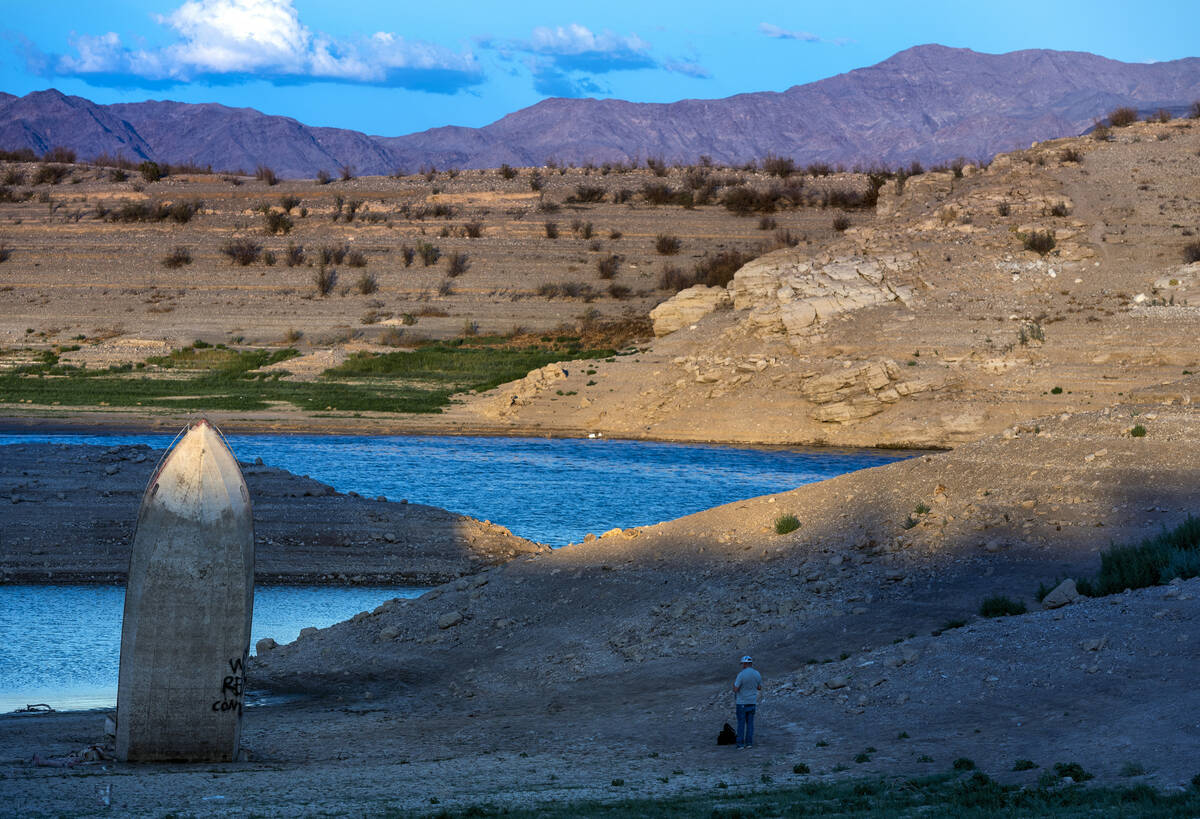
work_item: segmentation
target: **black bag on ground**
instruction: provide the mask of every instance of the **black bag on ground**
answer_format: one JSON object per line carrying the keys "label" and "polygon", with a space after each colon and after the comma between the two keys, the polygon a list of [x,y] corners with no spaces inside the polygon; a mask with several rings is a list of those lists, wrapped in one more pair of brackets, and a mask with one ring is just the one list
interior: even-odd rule
{"label": "black bag on ground", "polygon": [[729,723],[725,723],[721,731],[718,736],[717,741],[717,745],[731,745],[736,743],[736,733]]}

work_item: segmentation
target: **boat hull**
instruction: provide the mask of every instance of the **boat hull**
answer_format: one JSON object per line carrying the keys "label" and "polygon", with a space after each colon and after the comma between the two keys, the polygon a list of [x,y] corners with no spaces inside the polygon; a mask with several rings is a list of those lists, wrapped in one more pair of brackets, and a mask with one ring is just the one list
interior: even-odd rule
{"label": "boat hull", "polygon": [[231,761],[238,755],[253,602],[254,541],[252,512],[248,492],[238,464],[218,432],[204,420],[193,423],[163,461],[147,486],[139,513],[127,583],[121,644],[116,745],[117,758],[124,761]]}

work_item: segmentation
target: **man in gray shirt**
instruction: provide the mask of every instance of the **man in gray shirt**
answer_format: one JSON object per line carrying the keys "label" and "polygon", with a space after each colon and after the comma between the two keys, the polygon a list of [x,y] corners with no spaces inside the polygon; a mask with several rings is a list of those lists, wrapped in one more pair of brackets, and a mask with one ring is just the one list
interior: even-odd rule
{"label": "man in gray shirt", "polygon": [[760,673],[752,667],[752,657],[748,655],[741,658],[742,669],[737,675],[733,684],[735,699],[737,722],[736,748],[753,747],[754,724],[756,708],[762,685],[762,678]]}

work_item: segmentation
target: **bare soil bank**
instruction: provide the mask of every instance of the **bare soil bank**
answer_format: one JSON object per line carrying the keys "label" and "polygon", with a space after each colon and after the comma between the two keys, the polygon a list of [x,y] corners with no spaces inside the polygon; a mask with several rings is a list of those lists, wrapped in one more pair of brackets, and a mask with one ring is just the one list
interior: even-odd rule
{"label": "bare soil bank", "polygon": [[[256,537],[256,581],[287,584],[327,583],[428,585],[473,573],[517,555],[537,553],[548,548],[513,535],[504,528],[428,506],[337,493],[332,487],[278,468],[248,463],[241,466],[253,499]],[[100,446],[40,444],[19,444],[0,447],[0,501],[3,505],[3,548],[0,552],[0,582],[51,583],[124,582],[132,536],[143,492],[162,452],[146,446]]]}
{"label": "bare soil bank", "polygon": [[[104,738],[98,713],[0,718],[0,734],[9,752],[0,791],[23,815],[100,812],[102,794],[129,816],[222,810],[270,815],[436,810],[478,803],[525,806],[575,799],[702,793],[862,775],[905,776],[944,771],[962,757],[1004,781],[1031,784],[1056,763],[1077,762],[1100,783],[1144,783],[1167,790],[1183,787],[1197,771],[1200,702],[1195,685],[1200,582],[1195,580],[1041,611],[1033,596],[1039,583],[1095,572],[1099,550],[1176,524],[1200,502],[1200,460],[1193,409],[1147,403],[1036,421],[950,452],[933,454],[528,557],[438,587],[416,601],[396,601],[267,653],[251,665],[250,680],[259,690],[304,692],[315,699],[248,710],[245,738],[251,761],[227,766],[88,766],[69,770],[32,767],[32,754],[62,755]],[[728,687],[742,652],[753,654],[767,681],[755,750],[739,752],[715,746],[716,731],[733,716]],[[1025,602],[1033,612],[991,621],[976,616],[981,600],[995,593]],[[774,520],[795,513],[802,526],[786,535],[774,534]],[[1145,438],[1127,434],[1135,421],[1148,429]],[[1012,771],[1021,758],[1039,767]]]}

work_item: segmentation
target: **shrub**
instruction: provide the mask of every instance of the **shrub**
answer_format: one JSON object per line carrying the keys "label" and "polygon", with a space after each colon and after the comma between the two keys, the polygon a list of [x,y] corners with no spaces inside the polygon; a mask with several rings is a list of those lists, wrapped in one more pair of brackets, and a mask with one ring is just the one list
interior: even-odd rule
{"label": "shrub", "polygon": [[43,154],[42,160],[46,162],[53,162],[71,164],[75,164],[77,157],[76,152],[64,146],[54,146]]}
{"label": "shrub", "polygon": [[319,259],[321,263],[328,264],[341,264],[345,258],[348,251],[347,246],[338,247],[322,246],[319,251]]}
{"label": "shrub", "polygon": [[1120,769],[1119,775],[1123,777],[1132,777],[1141,776],[1147,773],[1147,769],[1139,763],[1135,762],[1125,762]]}
{"label": "shrub", "polygon": [[667,234],[658,234],[655,243],[655,250],[661,255],[676,255],[680,250],[682,244],[680,238]]}
{"label": "shrub", "polygon": [[821,163],[810,163],[805,169],[807,173],[813,177],[827,176],[831,174],[832,170],[831,166],[827,163],[819,162]]}
{"label": "shrub", "polygon": [[34,175],[33,184],[47,184],[54,185],[58,184],[69,175],[70,170],[66,165],[50,164],[42,164]]}
{"label": "shrub", "polygon": [[586,240],[591,239],[594,234],[594,228],[593,223],[577,219],[572,221],[571,228],[573,233],[580,238]]}
{"label": "shrub", "polygon": [[1200,262],[1200,241],[1188,243],[1183,249],[1182,256],[1185,264]]}
{"label": "shrub", "polygon": [[345,164],[340,167],[340,177],[341,181],[349,181],[355,178],[355,169],[353,165]]}
{"label": "shrub", "polygon": [[644,199],[648,204],[655,205],[664,205],[669,203],[674,197],[674,192],[670,186],[665,183],[652,182],[643,185],[641,192]]}
{"label": "shrub", "polygon": [[229,257],[232,263],[243,266],[247,266],[258,260],[262,252],[262,246],[248,238],[228,240],[222,248],[222,253]]}
{"label": "shrub", "polygon": [[1200,517],[1189,516],[1173,530],[1165,530],[1137,545],[1113,546],[1101,553],[1101,570],[1094,579],[1081,581],[1078,585],[1081,592],[1090,596],[1101,596],[1120,592],[1127,588],[1135,589],[1161,584],[1177,577],[1186,579],[1200,575]]}
{"label": "shrub", "polygon": [[188,248],[183,246],[177,246],[171,253],[161,259],[161,263],[166,267],[170,269],[176,269],[192,263],[192,256]]}
{"label": "shrub", "polygon": [[1057,217],[1065,217],[1069,214],[1069,210],[1065,202],[1057,202],[1049,210],[1050,215]]}
{"label": "shrub", "polygon": [[1014,764],[1012,770],[1017,772],[1035,769],[1038,767],[1032,760],[1024,759],[1019,759]]}
{"label": "shrub", "polygon": [[346,253],[345,262],[349,267],[356,268],[362,268],[367,266],[367,258],[364,252],[357,250],[353,250]]}
{"label": "shrub", "polygon": [[605,191],[602,187],[581,185],[576,187],[574,196],[574,200],[581,203],[598,203],[604,201]]}
{"label": "shrub", "polygon": [[378,291],[378,283],[374,274],[367,272],[363,272],[356,281],[355,286],[358,292],[363,295],[370,295]]}
{"label": "shrub", "polygon": [[989,618],[1026,614],[1027,608],[1023,602],[1015,601],[1003,595],[996,595],[985,599],[980,605],[979,614],[984,617]]}
{"label": "shrub", "polygon": [[265,224],[265,230],[268,235],[283,235],[289,233],[293,226],[293,221],[287,213],[270,210],[264,214]]}
{"label": "shrub", "polygon": [[954,760],[952,766],[954,770],[961,771],[973,770],[976,768],[976,764],[970,758],[961,757]]}
{"label": "shrub", "polygon": [[832,226],[835,231],[839,232],[843,232],[851,226],[851,221],[845,213],[839,214],[833,219]]}
{"label": "shrub", "polygon": [[400,250],[403,263],[406,268],[411,266],[415,258],[416,250],[412,247],[407,245],[403,245]]}
{"label": "shrub", "polygon": [[1123,106],[1114,109],[1109,112],[1107,119],[1109,124],[1114,127],[1123,127],[1128,126],[1136,122],[1138,117],[1136,109],[1128,106]]}
{"label": "shrub", "polygon": [[256,169],[255,176],[257,180],[264,182],[269,186],[277,185],[279,181],[277,176],[271,168],[265,165],[259,164]]}
{"label": "shrub", "polygon": [[337,282],[338,276],[337,272],[333,267],[328,267],[324,260],[321,260],[315,273],[313,278],[315,287],[319,296],[326,297],[331,293]]}
{"label": "shrub", "polygon": [[277,260],[275,252],[271,250],[265,250],[262,255],[262,261],[267,266],[274,266]]}
{"label": "shrub", "polygon": [[1193,119],[1200,119],[1200,100],[1192,103],[1189,110],[1189,117]]}
{"label": "shrub", "polygon": [[1084,770],[1080,764],[1072,762],[1073,763],[1055,763],[1053,767],[1054,773],[1057,777],[1062,778],[1068,777],[1077,782],[1083,782],[1094,778],[1094,775]]}
{"label": "shrub", "polygon": [[798,775],[809,774],[811,771],[809,766],[805,763],[796,763],[793,767],[793,773]]}
{"label": "shrub", "polygon": [[7,261],[11,257],[12,249],[5,243],[0,243],[0,263]]}
{"label": "shrub", "polygon": [[545,236],[549,239],[557,239],[559,235],[558,226],[556,222],[546,222],[544,225]]}
{"label": "shrub", "polygon": [[421,242],[417,244],[416,253],[420,256],[423,266],[427,267],[435,265],[441,256],[441,252],[438,247],[427,242]]}
{"label": "shrub", "polygon": [[324,169],[320,169],[317,173],[316,178],[317,183],[321,185],[325,185],[329,183],[332,177],[328,171]]}
{"label": "shrub", "polygon": [[480,221],[474,221],[463,224],[463,230],[464,234],[467,238],[476,239],[482,237],[483,225]]}
{"label": "shrub", "polygon": [[1137,438],[1146,436],[1147,432],[1146,428],[1142,424],[1138,424],[1130,429],[1130,436]]}
{"label": "shrub", "polygon": [[301,198],[294,195],[284,195],[280,197],[279,203],[286,213],[289,213],[295,208],[301,204]]}
{"label": "shrub", "polygon": [[25,180],[25,174],[19,170],[10,168],[5,173],[3,179],[3,185],[8,186],[16,186],[24,184]]}
{"label": "shrub", "polygon": [[1147,115],[1146,120],[1148,122],[1167,123],[1173,118],[1170,112],[1164,108],[1160,108],[1151,114]]}
{"label": "shrub", "polygon": [[1002,217],[1006,217],[1010,215],[1011,211],[1011,205],[1007,202],[1001,202],[996,206],[997,214]]}
{"label": "shrub", "polygon": [[449,255],[448,260],[448,264],[447,275],[452,278],[459,276],[465,273],[470,268],[469,256],[465,253],[456,252]]}
{"label": "shrub", "polygon": [[499,171],[501,177],[506,180],[511,180],[517,176],[517,171],[508,164],[506,162],[500,166]]}
{"label": "shrub", "polygon": [[759,230],[767,231],[776,229],[777,223],[775,219],[770,217],[765,216],[760,218],[758,225]]}
{"label": "shrub", "polygon": [[781,514],[774,520],[774,529],[775,533],[781,535],[790,533],[798,529],[801,525],[799,519],[793,514]]}
{"label": "shrub", "polygon": [[1100,142],[1105,142],[1110,141],[1112,137],[1110,127],[1105,123],[1101,121],[1097,121],[1093,126],[1092,135],[1093,139]]}
{"label": "shrub", "polygon": [[624,285],[613,283],[607,289],[609,296],[617,300],[622,300],[628,298],[632,292],[630,288]]}
{"label": "shrub", "polygon": [[796,166],[795,161],[789,157],[779,157],[769,154],[762,162],[762,170],[770,175],[786,178],[796,171]]}
{"label": "shrub", "polygon": [[167,173],[166,168],[153,161],[148,160],[139,164],[138,170],[144,180],[151,183],[161,180]]}
{"label": "shrub", "polygon": [[620,257],[615,254],[609,254],[597,260],[597,268],[600,278],[606,280],[614,278],[618,271],[620,263]]}
{"label": "shrub", "polygon": [[439,296],[448,297],[454,294],[454,291],[452,283],[448,278],[439,284],[437,291]]}
{"label": "shrub", "polygon": [[710,286],[725,287],[731,282],[736,271],[753,258],[754,254],[741,252],[737,250],[719,251],[711,256],[706,255],[695,266],[695,281]]}
{"label": "shrub", "polygon": [[305,259],[305,255],[302,245],[301,247],[290,242],[284,256],[287,267],[294,267],[303,264]]}
{"label": "shrub", "polygon": [[1056,241],[1052,231],[1038,231],[1036,230],[1021,236],[1024,249],[1036,252],[1041,255],[1045,255],[1056,246]]}
{"label": "shrub", "polygon": [[658,284],[659,289],[677,292],[692,286],[696,283],[695,278],[676,266],[668,264],[664,266]]}

